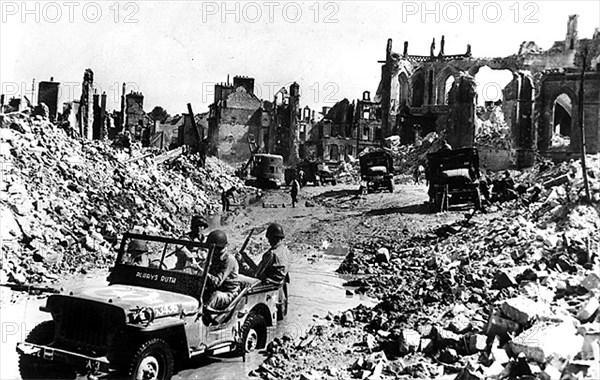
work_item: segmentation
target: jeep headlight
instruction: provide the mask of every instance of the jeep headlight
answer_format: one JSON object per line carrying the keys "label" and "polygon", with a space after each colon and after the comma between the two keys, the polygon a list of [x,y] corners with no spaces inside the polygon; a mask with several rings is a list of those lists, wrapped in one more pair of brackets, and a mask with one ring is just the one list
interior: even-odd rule
{"label": "jeep headlight", "polygon": [[154,318],[154,313],[153,309],[146,307],[140,307],[142,308],[130,309],[127,315],[130,324],[135,324],[150,323]]}

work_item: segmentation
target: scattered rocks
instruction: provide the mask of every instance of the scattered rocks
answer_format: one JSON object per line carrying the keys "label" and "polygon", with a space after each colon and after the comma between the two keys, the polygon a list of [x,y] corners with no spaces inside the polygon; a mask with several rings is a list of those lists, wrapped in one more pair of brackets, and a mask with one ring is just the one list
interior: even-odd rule
{"label": "scattered rocks", "polygon": [[70,137],[44,117],[47,113],[42,107],[35,118],[22,113],[3,114],[0,132],[3,139],[0,153],[3,155],[1,200],[2,236],[4,257],[14,264],[1,266],[0,273],[11,281],[22,283],[42,282],[59,275],[89,270],[109,265],[114,258],[114,248],[120,234],[137,226],[138,230],[154,233],[179,235],[188,229],[191,215],[197,213],[207,213],[219,208],[219,190],[232,184],[243,188],[232,169],[213,158],[208,158],[205,168],[199,168],[196,156],[180,156],[162,164],[156,164],[150,150],[133,149],[134,157],[111,145],[110,141],[84,140]]}

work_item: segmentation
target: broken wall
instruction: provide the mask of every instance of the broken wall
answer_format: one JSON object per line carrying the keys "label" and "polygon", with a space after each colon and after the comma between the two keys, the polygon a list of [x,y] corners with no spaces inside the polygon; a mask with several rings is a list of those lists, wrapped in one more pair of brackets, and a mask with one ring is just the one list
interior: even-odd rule
{"label": "broken wall", "polygon": [[[580,73],[550,72],[543,76],[541,83],[541,92],[536,105],[540,111],[540,118],[538,127],[537,146],[540,151],[548,153],[552,158],[559,159],[579,154],[581,147],[581,136],[578,116],[580,106],[578,96],[580,85]],[[598,152],[600,147],[600,130],[599,126],[600,116],[600,72],[586,72],[584,88],[584,121],[587,152],[591,154]],[[564,93],[570,98],[572,106],[572,126],[570,138],[570,145],[561,149],[552,148],[551,143],[554,114],[554,104],[557,97]]]}

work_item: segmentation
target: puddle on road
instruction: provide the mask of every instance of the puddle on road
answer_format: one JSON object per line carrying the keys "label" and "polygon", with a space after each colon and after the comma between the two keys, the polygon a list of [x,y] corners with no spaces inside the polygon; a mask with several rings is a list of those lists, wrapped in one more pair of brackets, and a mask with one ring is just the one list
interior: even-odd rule
{"label": "puddle on road", "polygon": [[[288,314],[283,321],[279,321],[276,329],[272,329],[269,333],[269,340],[280,336],[287,335],[294,339],[305,335],[308,330],[316,323],[323,323],[328,312],[335,314],[355,307],[361,304],[368,306],[375,306],[376,300],[360,295],[346,296],[346,288],[341,286],[347,281],[335,273],[340,261],[340,256],[347,254],[348,248],[331,246],[324,250],[314,251],[299,259],[291,264],[290,275],[291,281],[289,285],[289,307]],[[255,353],[247,356],[245,364],[240,357],[217,357],[204,359],[190,363],[191,368],[181,370],[173,379],[201,379],[208,378],[216,380],[245,379],[250,371],[257,368],[266,357],[260,353]],[[314,314],[321,318],[313,318]]]}

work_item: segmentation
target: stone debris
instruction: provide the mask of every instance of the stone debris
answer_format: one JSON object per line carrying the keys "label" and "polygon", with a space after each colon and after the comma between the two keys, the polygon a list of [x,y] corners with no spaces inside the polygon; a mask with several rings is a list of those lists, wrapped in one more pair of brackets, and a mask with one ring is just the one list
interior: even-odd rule
{"label": "stone debris", "polygon": [[[600,223],[598,202],[580,203],[582,195],[581,172],[577,173],[578,162],[516,174],[514,180],[528,188],[537,182],[546,184],[534,198],[526,191],[513,200],[497,205],[495,211],[486,215],[470,214],[461,220],[416,233],[402,230],[396,225],[380,227],[370,236],[354,236],[348,254],[337,271],[346,275],[359,275],[345,284],[356,288],[355,294],[364,293],[382,300],[374,307],[360,306],[352,310],[352,320],[344,313],[331,319],[333,324],[343,329],[363,328],[368,337],[368,352],[384,352],[388,360],[383,366],[382,374],[397,378],[509,379],[514,378],[592,378],[598,372],[595,363],[600,362],[600,314],[598,301],[600,292]],[[348,357],[349,378],[366,378],[372,374],[364,370],[365,358],[350,348]],[[600,177],[598,156],[590,156],[588,162],[592,194],[598,194]],[[281,366],[289,365],[295,360],[282,360]],[[294,355],[292,348],[286,355]]]}
{"label": "stone debris", "polygon": [[107,141],[75,139],[40,115],[32,117],[25,113],[0,114],[2,120],[0,153],[2,157],[1,207],[2,227],[2,254],[4,258],[0,271],[2,282],[27,283],[50,282],[67,273],[85,272],[111,264],[114,259],[114,250],[120,234],[129,230],[171,234],[176,237],[188,229],[191,215],[197,213],[206,214],[220,208],[218,195],[222,189],[233,185],[243,189],[242,183],[233,175],[233,169],[213,158],[208,158],[205,168],[200,168],[195,156],[176,156],[160,164],[155,163],[151,150],[134,150],[132,156]]}

